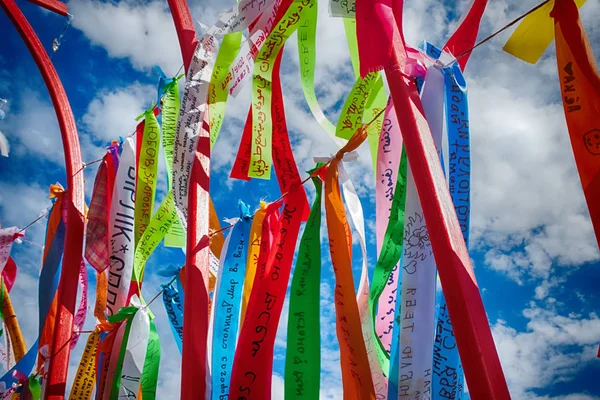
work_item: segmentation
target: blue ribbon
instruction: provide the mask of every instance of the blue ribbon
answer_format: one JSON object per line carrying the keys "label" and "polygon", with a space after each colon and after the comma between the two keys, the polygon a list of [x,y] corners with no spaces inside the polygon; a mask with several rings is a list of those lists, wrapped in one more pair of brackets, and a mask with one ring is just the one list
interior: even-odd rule
{"label": "blue ribbon", "polygon": [[[39,313],[39,329],[38,338],[42,331],[49,311],[52,303],[56,295],[61,271],[61,264],[64,251],[64,247],[66,228],[61,217],[59,223],[41,270],[38,291]],[[39,337],[33,345],[18,363],[0,378],[0,382],[4,382],[8,390],[13,383],[17,383],[18,379],[14,376],[16,371],[18,371],[27,377],[33,369],[37,358],[39,343]],[[49,214],[51,217],[53,212],[62,213],[62,209],[55,209],[56,201]],[[48,223],[46,229],[46,237],[48,234]]]}
{"label": "blue ribbon", "polygon": [[37,358],[38,346],[38,340],[34,344],[23,357],[19,362],[14,365],[5,375],[0,378],[0,382],[4,382],[6,390],[8,390],[12,387],[13,383],[18,383],[18,379],[14,376],[16,371],[23,373],[27,377],[32,370],[35,364]]}
{"label": "blue ribbon", "polygon": [[215,298],[213,305],[215,314],[214,314],[212,358],[212,400],[227,398],[229,393],[229,385],[234,357],[236,340],[238,329],[242,291],[246,268],[248,240],[250,232],[251,216],[248,206],[239,201],[240,219],[233,227],[229,238],[224,261],[219,273]]}
{"label": "blue ribbon", "polygon": [[[163,289],[163,301],[167,314],[173,335],[181,354],[182,350],[183,328],[183,292],[181,282],[179,278],[179,268],[174,267],[175,271],[170,271],[172,276],[176,276],[177,288],[173,287],[173,283],[166,285],[162,285]],[[161,272],[165,272],[164,270],[158,273],[159,275],[164,276]]]}
{"label": "blue ribbon", "polygon": [[[464,239],[468,249],[469,241],[470,219],[470,142],[468,108],[466,83],[458,63],[454,64],[443,69],[445,89],[445,101],[446,123],[448,134],[448,179],[449,189]],[[433,399],[464,399],[464,375],[453,330],[443,292],[440,297],[439,313],[437,318],[433,365]]]}
{"label": "blue ribbon", "polygon": [[[50,308],[56,294],[60,276],[61,268],[61,263],[64,250],[65,235],[66,229],[65,225],[61,218],[57,229],[51,243],[45,260],[44,261],[40,275],[38,292],[39,310],[39,335],[42,331]],[[54,204],[49,215],[55,212],[61,213],[63,210],[56,209]]]}

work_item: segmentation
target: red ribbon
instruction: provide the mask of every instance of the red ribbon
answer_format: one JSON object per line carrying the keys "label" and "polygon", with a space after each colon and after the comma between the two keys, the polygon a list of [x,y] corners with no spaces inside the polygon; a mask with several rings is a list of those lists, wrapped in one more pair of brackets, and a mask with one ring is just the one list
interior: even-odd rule
{"label": "red ribbon", "polygon": [[268,206],[263,224],[263,233],[272,232],[274,226],[279,226],[270,250],[268,245],[262,246],[267,240],[262,241],[259,262],[267,256],[267,262],[264,270],[259,263],[244,323],[240,333],[234,360],[230,385],[229,399],[246,399],[267,400],[271,398],[271,388],[274,342],[288,284],[295,247],[306,202],[305,195],[298,185],[293,185],[284,200],[281,215],[277,219],[277,210],[281,204],[279,201]]}

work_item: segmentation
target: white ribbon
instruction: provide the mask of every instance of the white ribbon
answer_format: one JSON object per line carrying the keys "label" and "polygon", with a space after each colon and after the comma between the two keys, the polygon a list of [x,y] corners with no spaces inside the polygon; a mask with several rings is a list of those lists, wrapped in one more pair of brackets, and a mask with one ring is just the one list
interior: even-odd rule
{"label": "white ribbon", "polygon": [[[363,336],[365,343],[372,378],[376,396],[377,399],[385,399],[387,395],[387,379],[382,370],[376,351],[374,338],[372,334],[371,323],[371,313],[369,307],[369,294],[370,288],[368,276],[367,255],[365,239],[364,216],[362,206],[353,184],[348,174],[345,169],[343,162],[338,165],[338,170],[342,185],[342,189],[351,221],[354,226],[357,233],[362,254],[362,264],[361,277],[357,295],[357,300]],[[350,156],[350,158],[355,158],[357,156]]]}
{"label": "white ribbon", "polygon": [[111,206],[108,233],[111,245],[110,262],[108,277],[107,312],[111,316],[122,307],[126,305],[133,271],[135,249],[134,240],[134,220],[136,177],[136,165],[135,144],[133,138],[127,138],[124,142],[115,181]]}
{"label": "white ribbon", "polygon": [[3,269],[10,255],[11,250],[14,239],[14,235],[19,231],[18,227],[10,227],[8,228],[0,229],[0,272]]}
{"label": "white ribbon", "polygon": [[244,85],[251,77],[255,58],[262,47],[273,28],[276,21],[276,16],[281,4],[282,0],[275,0],[262,14],[256,24],[249,38],[244,41],[241,46],[237,57],[231,65],[227,78],[229,91],[230,95],[237,96],[240,92]]}
{"label": "white ribbon", "polygon": [[[149,340],[150,326],[150,321],[147,308],[143,307],[137,295],[133,295],[131,299],[131,305],[137,307],[138,311],[133,315],[129,335],[123,360],[118,398],[137,398],[140,387],[142,374]],[[127,325],[123,322],[122,326]]]}
{"label": "white ribbon", "polygon": [[[432,365],[434,338],[436,267],[422,210],[411,169],[409,164],[407,172],[407,186],[402,265],[402,297],[400,323],[401,327],[399,352],[400,362],[398,385],[399,398],[411,398],[430,399],[432,384]],[[434,66],[428,70],[422,92],[422,102],[436,148],[440,149],[443,126],[443,76],[441,70]]]}
{"label": "white ribbon", "polygon": [[[211,79],[219,48],[219,42],[225,34],[241,31],[247,28],[274,0],[243,0],[225,12],[221,13],[219,21],[202,36],[196,48],[188,70],[176,131],[173,154],[173,194],[177,211],[185,231],[187,224],[187,201],[190,176],[200,136],[209,140],[210,134],[203,128],[203,122],[206,116],[208,93]],[[209,154],[204,154],[200,157],[209,158]]]}

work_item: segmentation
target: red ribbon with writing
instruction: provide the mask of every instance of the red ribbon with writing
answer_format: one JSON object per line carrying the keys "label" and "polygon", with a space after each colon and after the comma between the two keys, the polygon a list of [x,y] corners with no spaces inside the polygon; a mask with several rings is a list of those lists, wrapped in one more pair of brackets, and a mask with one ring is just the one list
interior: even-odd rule
{"label": "red ribbon with writing", "polygon": [[[288,195],[284,199],[280,218],[276,219],[276,213],[282,201],[276,202],[268,206],[263,224],[263,235],[267,232],[272,232],[272,224],[279,225],[270,250],[265,253],[269,245],[261,246],[259,264],[243,326],[240,333],[234,360],[230,386],[229,399],[246,399],[267,400],[271,398],[271,386],[274,343],[288,284],[294,252],[306,202],[305,193],[298,185],[291,185]],[[263,257],[268,257],[264,272],[260,264]],[[268,242],[263,236],[263,243]]]}
{"label": "red ribbon with writing", "polygon": [[555,20],[555,37],[557,60],[564,110],[572,147],[583,190],[586,200],[597,240],[600,245],[600,119],[600,76],[587,36],[579,18],[579,13],[576,5],[573,0],[557,0],[551,15]]}
{"label": "red ribbon with writing", "polygon": [[[281,193],[285,193],[289,191],[292,185],[301,181],[299,173],[292,150],[286,123],[280,77],[280,66],[283,53],[283,48],[275,60],[273,73],[272,90],[272,105],[271,109],[273,125],[273,161]],[[252,109],[250,108],[243,132],[239,149],[230,177],[234,179],[249,180],[248,176],[251,154],[252,126]],[[291,4],[291,0],[285,0],[278,12],[276,25]],[[308,220],[309,209],[308,202],[304,189],[302,188],[305,203],[303,210],[302,221]]]}

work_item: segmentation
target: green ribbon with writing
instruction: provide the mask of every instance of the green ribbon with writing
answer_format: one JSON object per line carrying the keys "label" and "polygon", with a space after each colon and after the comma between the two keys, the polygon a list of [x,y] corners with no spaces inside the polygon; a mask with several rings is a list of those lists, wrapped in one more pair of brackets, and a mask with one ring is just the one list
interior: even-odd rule
{"label": "green ribbon with writing", "polygon": [[154,205],[157,181],[158,161],[158,153],[160,145],[160,130],[158,122],[154,114],[153,107],[144,112],[145,123],[144,128],[137,169],[136,198],[134,214],[135,222],[135,244],[138,244],[140,238],[146,229],[152,217]]}
{"label": "green ribbon with writing", "polygon": [[229,70],[239,51],[242,37],[242,32],[234,32],[224,36],[220,45],[219,50],[211,79],[208,98],[210,135],[210,144],[212,148],[216,142],[222,126],[226,108],[226,104],[229,93],[228,86],[229,81],[227,79]]}
{"label": "green ribbon with writing", "polygon": [[375,330],[376,307],[379,299],[388,281],[390,274],[394,267],[399,261],[401,256],[404,233],[404,214],[406,199],[407,158],[405,150],[403,146],[397,181],[394,192],[388,225],[386,229],[379,257],[374,268],[371,289],[369,295],[369,307],[373,316],[372,321],[372,328],[373,336],[376,341],[376,349],[378,357],[384,372],[388,373],[389,369],[389,356],[381,342]]}
{"label": "green ribbon with writing", "polygon": [[316,196],[306,225],[301,240],[291,287],[290,293],[285,372],[285,399],[319,399],[320,379],[320,283],[321,265],[320,238],[322,181],[317,177],[312,178],[316,191]]}
{"label": "green ribbon with writing", "polygon": [[[364,109],[358,113],[363,121],[369,122],[375,118],[386,106],[387,98],[380,72],[376,72],[372,77],[375,79],[371,86],[369,93],[362,93],[358,90],[362,84],[359,69],[359,64],[358,47],[356,33],[356,19],[344,18],[344,26],[353,68],[357,81],[350,94],[345,104],[338,123],[338,131],[348,116],[346,106],[351,107],[361,107]],[[378,149],[378,143],[384,116],[382,112],[375,121],[369,126],[367,138],[372,159],[373,171],[376,172],[376,164]],[[339,137],[351,136],[354,132],[340,130],[338,135]],[[371,79],[368,74],[364,80]],[[353,121],[350,117],[349,121]]]}
{"label": "green ribbon with writing", "polygon": [[143,400],[156,400],[156,392],[158,379],[161,351],[160,339],[155,326],[154,320],[150,319],[150,327],[149,340],[143,369],[141,378],[142,396]]}
{"label": "green ribbon with writing", "polygon": [[[175,77],[165,88],[165,93],[163,97],[162,110],[162,142],[165,160],[167,175],[168,190],[172,190],[172,174],[173,152],[176,128],[180,107],[180,96],[178,84],[179,77]],[[169,247],[184,248],[186,244],[186,239],[184,230],[178,217],[176,218],[165,237],[164,243],[165,247]]]}
{"label": "green ribbon with writing", "polygon": [[250,165],[248,173],[249,178],[270,179],[272,160],[272,138],[273,128],[272,105],[272,84],[275,60],[287,40],[298,28],[309,8],[314,5],[309,2],[306,7],[301,0],[294,0],[269,36],[256,57],[253,73],[252,88],[252,133]]}

